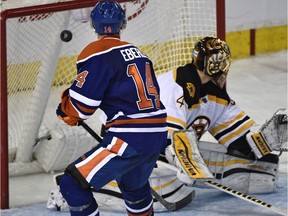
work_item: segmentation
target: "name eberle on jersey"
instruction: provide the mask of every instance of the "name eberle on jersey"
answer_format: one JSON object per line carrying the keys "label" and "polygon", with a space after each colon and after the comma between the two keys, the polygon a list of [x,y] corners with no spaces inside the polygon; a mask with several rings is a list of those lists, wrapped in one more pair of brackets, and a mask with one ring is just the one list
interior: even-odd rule
{"label": "name eberle on jersey", "polygon": [[125,61],[130,61],[136,58],[146,58],[148,57],[144,54],[138,49],[134,47],[130,48],[120,50],[121,53]]}

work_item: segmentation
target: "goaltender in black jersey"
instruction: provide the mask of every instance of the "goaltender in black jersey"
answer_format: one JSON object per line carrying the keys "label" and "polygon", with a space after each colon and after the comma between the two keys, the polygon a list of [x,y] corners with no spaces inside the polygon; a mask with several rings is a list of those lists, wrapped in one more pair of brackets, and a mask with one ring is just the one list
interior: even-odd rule
{"label": "goaltender in black jersey", "polygon": [[[287,142],[287,116],[285,108],[278,110],[260,129],[256,129],[254,120],[249,117],[231,98],[227,93],[226,80],[231,64],[231,52],[226,42],[214,37],[204,37],[196,42],[192,52],[192,62],[168,72],[158,76],[158,82],[162,93],[161,100],[166,108],[168,128],[168,144],[165,152],[167,160],[179,168],[178,177],[184,182],[194,184],[196,178],[213,178],[220,183],[247,193],[255,193],[270,192],[275,189],[278,170],[278,163],[279,159],[277,154],[272,154],[274,150],[279,151],[283,143]],[[214,143],[201,141],[202,135],[207,131],[218,141]]]}

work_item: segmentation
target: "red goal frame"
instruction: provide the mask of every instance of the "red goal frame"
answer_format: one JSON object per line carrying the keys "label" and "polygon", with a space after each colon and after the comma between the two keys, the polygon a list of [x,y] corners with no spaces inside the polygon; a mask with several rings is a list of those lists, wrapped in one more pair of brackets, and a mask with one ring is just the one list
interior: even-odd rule
{"label": "red goal frame", "polygon": [[[0,39],[1,49],[0,64],[1,68],[0,75],[0,119],[0,186],[1,194],[0,209],[9,209],[9,173],[8,150],[8,119],[7,112],[8,114],[7,103],[7,66],[6,27],[6,23],[7,19],[16,17],[23,16],[35,15],[45,13],[58,12],[70,9],[70,10],[75,9],[86,7],[91,7],[95,5],[99,0],[74,0],[66,2],[54,3],[43,5],[34,6],[11,9],[6,10],[1,13],[0,22],[1,20],[0,28],[1,26]],[[216,0],[216,24],[217,36],[223,40],[225,40],[226,29],[225,26],[225,0]],[[117,0],[117,2],[129,2],[129,0]]]}

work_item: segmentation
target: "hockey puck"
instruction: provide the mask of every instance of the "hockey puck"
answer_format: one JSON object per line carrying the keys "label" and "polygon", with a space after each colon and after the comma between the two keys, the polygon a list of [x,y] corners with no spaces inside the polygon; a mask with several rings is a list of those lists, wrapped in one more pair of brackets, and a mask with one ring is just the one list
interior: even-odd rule
{"label": "hockey puck", "polygon": [[68,30],[63,30],[60,35],[61,40],[65,42],[67,42],[71,41],[72,37],[72,32]]}

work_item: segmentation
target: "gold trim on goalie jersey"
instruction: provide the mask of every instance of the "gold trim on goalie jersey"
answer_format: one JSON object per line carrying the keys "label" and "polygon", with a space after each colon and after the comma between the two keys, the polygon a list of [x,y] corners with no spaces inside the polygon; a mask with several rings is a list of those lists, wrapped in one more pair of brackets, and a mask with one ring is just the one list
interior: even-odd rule
{"label": "gold trim on goalie jersey", "polygon": [[236,137],[238,137],[249,130],[250,128],[255,122],[247,116],[245,112],[241,111],[238,115],[231,120],[213,128],[214,129],[209,130],[210,133],[218,140],[220,144],[229,144],[233,141],[234,141]]}
{"label": "gold trim on goalie jersey", "polygon": [[[198,109],[201,104],[203,104],[207,103],[206,98],[211,104],[211,102],[222,105],[227,106],[229,102],[229,101],[226,100],[218,97],[214,95],[207,95],[205,99],[204,97],[199,99],[198,101],[199,102],[194,104],[190,107],[188,107],[188,111],[189,109],[190,111],[196,109]],[[176,101],[179,103],[180,98]]]}
{"label": "gold trim on goalie jersey", "polygon": [[178,118],[170,116],[167,116],[168,132],[170,134],[171,134],[175,131],[183,129],[186,129],[187,125],[185,124],[187,123],[182,120]]}
{"label": "gold trim on goalie jersey", "polygon": [[254,122],[255,121],[251,120],[247,122],[240,127],[237,128],[237,130],[230,133],[223,138],[219,140],[219,143],[224,144],[230,144],[235,138],[240,136],[244,133],[248,131],[251,126],[252,126]]}
{"label": "gold trim on goalie jersey", "polygon": [[215,134],[216,134],[220,131],[221,131],[226,128],[230,125],[231,125],[238,121],[242,119],[246,116],[246,113],[242,111],[236,116],[236,117],[229,121],[225,123],[215,127],[210,131],[210,133]]}

